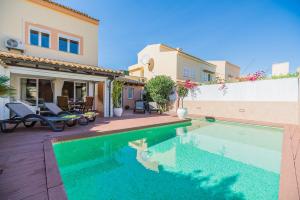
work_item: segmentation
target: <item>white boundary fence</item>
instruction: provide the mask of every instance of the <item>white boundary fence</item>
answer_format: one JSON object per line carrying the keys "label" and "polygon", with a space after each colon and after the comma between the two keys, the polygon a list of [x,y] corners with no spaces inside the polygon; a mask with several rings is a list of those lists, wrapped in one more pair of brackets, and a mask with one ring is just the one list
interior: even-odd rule
{"label": "white boundary fence", "polygon": [[242,101],[265,102],[297,102],[299,99],[299,78],[287,78],[285,79],[262,80],[260,81],[252,81],[233,83],[227,83],[223,89],[221,84],[212,85],[208,85],[198,86],[194,91],[189,93],[189,96],[184,99],[187,101],[237,101],[244,102]]}

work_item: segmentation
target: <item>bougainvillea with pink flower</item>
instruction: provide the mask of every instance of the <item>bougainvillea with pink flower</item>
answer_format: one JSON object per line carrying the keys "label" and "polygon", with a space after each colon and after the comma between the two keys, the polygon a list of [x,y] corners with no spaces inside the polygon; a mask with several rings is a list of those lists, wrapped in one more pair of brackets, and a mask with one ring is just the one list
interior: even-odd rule
{"label": "bougainvillea with pink flower", "polygon": [[249,74],[247,75],[246,80],[250,81],[254,81],[264,79],[266,76],[265,72],[261,70],[262,71],[256,71],[255,73]]}
{"label": "bougainvillea with pink flower", "polygon": [[188,95],[188,91],[191,90],[191,91],[198,85],[194,83],[189,80],[186,80],[184,84],[178,84],[177,87],[177,94],[179,98],[179,102],[181,99],[181,108],[183,108],[183,99]]}
{"label": "bougainvillea with pink flower", "polygon": [[197,85],[197,84],[190,81],[191,80],[186,80],[184,84],[184,87],[188,89],[189,90],[190,90],[194,89]]}

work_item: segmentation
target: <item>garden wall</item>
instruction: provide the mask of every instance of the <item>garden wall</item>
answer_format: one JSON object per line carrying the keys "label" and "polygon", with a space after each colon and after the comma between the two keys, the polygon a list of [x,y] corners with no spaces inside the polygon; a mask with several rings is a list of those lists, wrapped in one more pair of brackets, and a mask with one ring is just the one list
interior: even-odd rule
{"label": "garden wall", "polygon": [[299,78],[288,78],[284,79],[266,80],[233,83],[229,83],[224,86],[219,84],[198,86],[194,91],[189,93],[189,96],[184,99],[184,107],[187,107],[189,114],[195,114],[199,115],[221,117],[259,121],[266,122],[281,123],[296,124],[300,124],[299,88]]}

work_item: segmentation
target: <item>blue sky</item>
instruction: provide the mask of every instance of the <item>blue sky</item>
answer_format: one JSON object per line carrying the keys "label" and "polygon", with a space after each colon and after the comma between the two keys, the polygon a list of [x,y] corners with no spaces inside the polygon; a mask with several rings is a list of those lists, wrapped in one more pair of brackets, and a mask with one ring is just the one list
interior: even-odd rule
{"label": "blue sky", "polygon": [[58,2],[84,12],[100,20],[99,37],[99,65],[115,69],[124,69],[137,62],[137,53],[148,44],[159,43],[164,43],[174,47],[179,47],[188,53],[206,60],[227,60],[240,66],[243,75],[258,70],[265,70],[267,74],[271,72],[271,63],[286,61],[290,62],[291,71],[295,71],[296,67],[300,67],[300,0],[175,0],[70,0],[55,0]]}

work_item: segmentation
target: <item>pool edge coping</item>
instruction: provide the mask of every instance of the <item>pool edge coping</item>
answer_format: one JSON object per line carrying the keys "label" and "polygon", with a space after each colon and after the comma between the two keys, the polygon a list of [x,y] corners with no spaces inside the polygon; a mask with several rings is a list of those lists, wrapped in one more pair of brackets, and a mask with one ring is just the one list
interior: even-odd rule
{"label": "pool edge coping", "polygon": [[170,122],[166,122],[136,127],[119,129],[107,131],[99,132],[91,131],[87,133],[74,135],[64,136],[58,136],[46,139],[43,143],[44,158],[46,178],[47,191],[49,200],[68,200],[67,196],[61,176],[59,170],[58,163],[57,163],[53,147],[53,143],[61,141],[65,141],[77,139],[81,139],[85,138],[101,136],[108,135],[116,133],[142,129],[166,125],[176,124],[179,123],[184,123],[193,120],[189,118],[187,119],[174,121]]}
{"label": "pool edge coping", "polygon": [[[148,128],[179,123],[189,122],[194,118],[192,117],[188,118],[188,119],[169,122],[147,125],[136,127],[119,129],[100,132],[91,131],[87,133],[75,135],[64,136],[60,136],[49,138],[44,141],[45,166],[47,185],[47,191],[49,200],[58,200],[62,199],[63,200],[68,199],[64,187],[55,156],[53,147],[53,143],[62,141],[66,141],[75,139],[79,139],[92,137],[108,135],[120,132],[123,132]],[[289,124],[267,122],[248,120],[227,118],[221,117],[215,117],[217,120],[233,122],[242,123],[251,125],[268,126],[283,128],[283,133],[285,137],[287,127]],[[280,179],[279,186],[278,197],[280,197],[281,190],[282,184],[281,186],[282,171],[280,171]],[[202,118],[205,116],[195,115],[193,116]],[[283,140],[282,142],[282,152],[283,150]],[[282,166],[282,157],[281,159],[281,168]]]}

